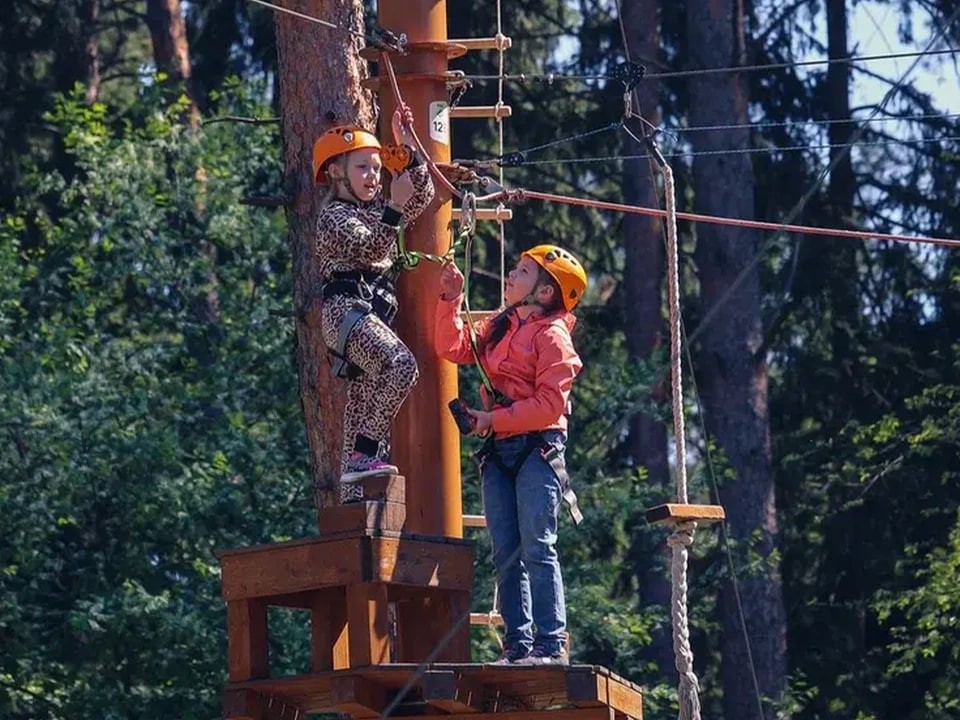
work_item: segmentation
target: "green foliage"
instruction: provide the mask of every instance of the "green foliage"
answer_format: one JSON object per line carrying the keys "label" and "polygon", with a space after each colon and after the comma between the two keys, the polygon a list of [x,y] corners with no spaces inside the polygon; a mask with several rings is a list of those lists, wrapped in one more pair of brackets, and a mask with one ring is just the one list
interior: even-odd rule
{"label": "green foliage", "polygon": [[[312,522],[290,321],[284,317],[290,294],[289,260],[281,218],[275,213],[248,210],[237,203],[254,178],[280,175],[273,132],[222,123],[197,132],[182,122],[183,106],[143,108],[144,122],[117,125],[104,105],[87,107],[75,97],[59,99],[48,120],[61,128],[77,174],[37,174],[32,189],[0,229],[2,430],[6,440],[0,447],[0,512],[6,518],[0,554],[0,645],[0,708],[6,718],[86,717],[91,707],[103,708],[102,717],[156,716],[211,717],[224,672],[224,620],[215,550],[303,534]],[[224,100],[241,113],[259,109],[235,87]]]}

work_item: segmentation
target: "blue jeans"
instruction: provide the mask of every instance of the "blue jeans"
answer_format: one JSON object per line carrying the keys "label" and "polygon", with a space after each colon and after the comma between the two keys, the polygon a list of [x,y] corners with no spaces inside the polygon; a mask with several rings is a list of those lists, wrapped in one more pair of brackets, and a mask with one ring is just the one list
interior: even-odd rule
{"label": "blue jeans", "polygon": [[[498,586],[499,607],[506,629],[505,646],[512,650],[529,652],[535,642],[539,651],[551,654],[559,652],[567,639],[564,588],[556,547],[558,511],[562,500],[559,480],[550,465],[542,458],[539,448],[535,448],[527,457],[513,479],[490,456],[484,459],[482,470],[482,487],[484,510],[491,539]],[[501,464],[508,469],[514,468],[528,440],[526,435],[493,441]],[[566,435],[559,431],[547,431],[541,434],[545,440],[563,450]]]}

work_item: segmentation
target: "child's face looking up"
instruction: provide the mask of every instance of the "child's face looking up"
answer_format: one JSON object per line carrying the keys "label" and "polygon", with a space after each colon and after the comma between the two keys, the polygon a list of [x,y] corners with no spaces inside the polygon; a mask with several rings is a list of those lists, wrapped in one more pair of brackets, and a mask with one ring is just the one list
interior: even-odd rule
{"label": "child's face looking up", "polygon": [[378,149],[359,149],[348,154],[345,164],[347,181],[355,194],[360,200],[365,202],[374,199],[380,188],[382,164]]}

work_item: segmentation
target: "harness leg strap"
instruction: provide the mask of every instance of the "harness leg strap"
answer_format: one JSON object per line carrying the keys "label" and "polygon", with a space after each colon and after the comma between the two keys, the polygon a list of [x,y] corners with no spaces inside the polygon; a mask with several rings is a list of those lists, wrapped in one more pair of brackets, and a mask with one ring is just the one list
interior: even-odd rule
{"label": "harness leg strap", "polygon": [[352,368],[358,368],[346,359],[346,347],[350,334],[356,326],[371,310],[370,304],[358,302],[351,306],[345,315],[339,331],[336,348],[329,351],[332,358],[332,371],[339,378],[350,378]]}
{"label": "harness leg strap", "polygon": [[578,504],[578,500],[570,480],[569,474],[558,450],[553,445],[545,444],[541,449],[541,455],[554,471],[560,483],[561,495],[567,507],[574,525],[579,525],[583,520],[583,516]]}

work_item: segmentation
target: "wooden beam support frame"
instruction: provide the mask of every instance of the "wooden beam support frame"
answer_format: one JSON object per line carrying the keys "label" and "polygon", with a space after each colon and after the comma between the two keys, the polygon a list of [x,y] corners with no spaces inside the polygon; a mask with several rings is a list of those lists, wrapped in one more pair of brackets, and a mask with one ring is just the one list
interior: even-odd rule
{"label": "wooden beam support frame", "polygon": [[512,116],[512,110],[511,106],[499,103],[495,105],[485,106],[459,106],[450,108],[449,114],[451,119],[478,118],[494,118],[498,119]]}
{"label": "wooden beam support frame", "polygon": [[339,712],[348,713],[357,718],[369,718],[381,716],[390,702],[389,694],[386,688],[366,678],[354,675],[336,677],[331,681],[330,690],[330,701],[332,705],[336,706]]}
{"label": "wooden beam support frame", "polygon": [[422,690],[423,698],[430,706],[441,710],[446,713],[477,713],[483,711],[484,697],[484,690],[483,685],[471,679],[465,678],[462,672],[428,670],[423,675],[420,682]]}
{"label": "wooden beam support frame", "polygon": [[694,522],[707,524],[725,520],[725,512],[722,506],[672,503],[658,506],[648,509],[645,513],[647,521],[652,524],[661,524],[673,526],[683,523]]}

